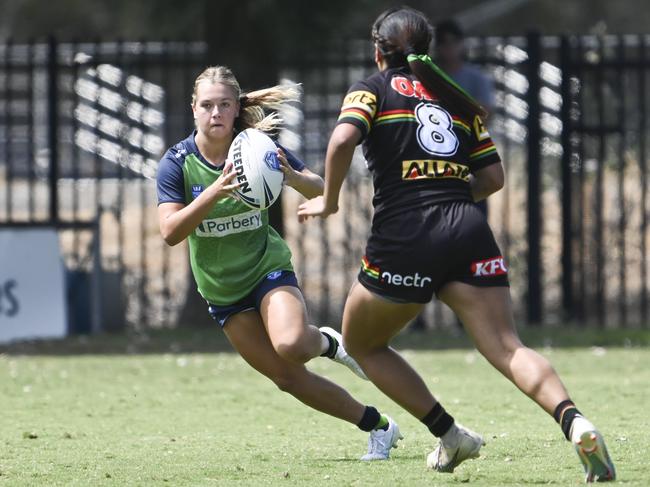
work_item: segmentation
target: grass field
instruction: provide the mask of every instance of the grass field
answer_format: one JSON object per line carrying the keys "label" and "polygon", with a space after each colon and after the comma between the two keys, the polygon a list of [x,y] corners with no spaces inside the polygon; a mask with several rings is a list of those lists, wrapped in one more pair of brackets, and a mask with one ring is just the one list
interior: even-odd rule
{"label": "grass field", "polygon": [[[367,383],[362,382],[345,369],[325,359],[314,359],[311,368],[339,382],[361,399],[394,416],[406,437],[388,462],[365,464],[356,460],[365,451],[366,435],[352,426],[307,409],[252,370],[217,338],[197,335],[189,339],[152,339],[101,337],[28,347],[5,347],[0,355],[0,486],[68,485],[85,486],[166,485],[181,486],[237,485],[362,486],[474,485],[487,486],[546,484],[578,485],[583,476],[577,457],[553,421],[504,380],[460,339],[448,350],[403,350],[457,420],[482,433],[488,442],[480,459],[463,464],[454,474],[439,474],[425,469],[425,454],[433,448],[434,440],[420,424]],[[622,485],[650,486],[649,452],[650,448],[650,351],[647,334],[637,334],[633,340],[616,335],[627,347],[542,347],[564,378],[579,406],[605,433]],[[192,340],[219,351],[193,353]],[[406,338],[401,347],[424,340]],[[425,337],[433,345],[435,335]],[[81,349],[94,353],[76,354]]]}

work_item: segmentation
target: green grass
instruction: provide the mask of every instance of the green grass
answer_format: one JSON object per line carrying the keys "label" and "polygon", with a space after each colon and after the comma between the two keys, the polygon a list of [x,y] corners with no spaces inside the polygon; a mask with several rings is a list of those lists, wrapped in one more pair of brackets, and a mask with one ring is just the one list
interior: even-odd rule
{"label": "green grass", "polygon": [[[578,485],[583,475],[577,457],[553,421],[495,372],[477,353],[469,349],[404,351],[451,413],[461,422],[482,433],[488,442],[480,459],[463,464],[454,474],[440,474],[425,470],[424,455],[434,447],[434,440],[419,423],[369,385],[327,359],[315,359],[311,368],[337,381],[364,402],[373,404],[397,419],[406,438],[388,462],[364,464],[356,460],[365,451],[366,435],[354,427],[304,407],[247,366],[239,357],[227,351],[220,338],[200,340],[205,334],[189,332],[171,340],[167,333],[141,340],[132,353],[110,354],[128,344],[121,337],[102,337],[85,340],[83,346],[96,354],[50,354],[79,351],[76,339],[54,344],[6,347],[0,358],[0,486],[68,485],[93,486],[159,485],[190,486],[228,485],[345,486],[489,485],[494,486],[542,484]],[[650,486],[647,453],[650,449],[650,349],[634,345],[645,342],[647,335],[638,336],[624,347],[598,348],[541,348],[559,370],[579,406],[604,432],[622,484]],[[222,352],[214,353],[184,353],[179,351],[206,342]],[[404,346],[416,341],[406,336]],[[176,353],[157,353],[167,348]]]}

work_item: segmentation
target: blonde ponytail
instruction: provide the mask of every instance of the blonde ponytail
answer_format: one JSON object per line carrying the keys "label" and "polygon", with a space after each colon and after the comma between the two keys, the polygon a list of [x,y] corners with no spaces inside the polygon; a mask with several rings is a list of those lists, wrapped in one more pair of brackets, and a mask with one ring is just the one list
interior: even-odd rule
{"label": "blonde ponytail", "polygon": [[[254,128],[266,132],[273,132],[279,129],[283,121],[277,113],[285,103],[299,102],[301,93],[298,84],[284,84],[254,91],[240,96],[241,109],[240,110],[240,115],[236,123],[237,130],[243,130],[247,128]],[[267,112],[272,112],[267,115],[264,114]]]}

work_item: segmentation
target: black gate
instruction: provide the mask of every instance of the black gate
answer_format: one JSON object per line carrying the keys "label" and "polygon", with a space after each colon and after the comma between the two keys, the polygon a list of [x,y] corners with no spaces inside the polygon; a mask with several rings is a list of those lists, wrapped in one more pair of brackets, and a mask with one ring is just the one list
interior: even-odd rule
{"label": "black gate", "polygon": [[[527,37],[493,37],[467,40],[469,60],[481,65],[495,80],[497,105],[487,124],[499,147],[506,168],[507,186],[489,199],[490,221],[508,263],[517,317],[526,323],[575,323],[614,327],[648,325],[648,190],[647,186],[648,86],[648,36],[604,36],[548,37],[532,34]],[[76,306],[77,295],[99,287],[107,298],[101,311],[105,328],[175,325],[188,285],[186,247],[168,249],[158,235],[154,176],[158,159],[165,148],[189,132],[192,121],[187,107],[194,77],[206,64],[204,43],[159,42],[0,43],[0,225],[57,225],[70,278],[68,286],[77,329],[92,321]],[[343,190],[340,214],[307,227],[298,225],[294,214],[299,198],[289,190],[284,195],[285,229],[314,322],[338,322],[348,288],[355,278],[370,223],[372,186],[359,152]],[[288,127],[281,135],[283,144],[298,151],[313,170],[322,173],[325,148],[347,87],[375,70],[369,41],[344,41],[282,70],[282,76],[304,84],[303,105],[284,114]],[[428,327],[455,326],[455,317],[439,303],[432,303],[422,315]],[[101,280],[91,287],[89,278],[100,270]]]}
{"label": "black gate", "polygon": [[564,148],[561,167],[563,219],[562,266],[563,309],[566,316],[579,322],[593,321],[600,326],[622,326],[648,324],[648,176],[646,143],[648,136],[648,71],[650,64],[647,55],[649,39],[647,35],[632,36],[578,37],[563,39],[559,47],[559,61],[565,73],[562,91],[564,102],[562,114],[563,131],[562,144]]}
{"label": "black gate", "polygon": [[0,218],[0,225],[50,225],[58,228],[68,275],[69,312],[72,330],[86,331],[94,321],[88,304],[90,289],[101,294],[101,327],[105,329],[148,326],[168,326],[174,324],[187,287],[187,252],[183,245],[170,250],[158,236],[154,177],[158,161],[165,148],[192,129],[189,105],[193,79],[204,66],[205,45],[201,43],[171,42],[81,42],[59,43],[51,38],[48,43],[0,44]]}

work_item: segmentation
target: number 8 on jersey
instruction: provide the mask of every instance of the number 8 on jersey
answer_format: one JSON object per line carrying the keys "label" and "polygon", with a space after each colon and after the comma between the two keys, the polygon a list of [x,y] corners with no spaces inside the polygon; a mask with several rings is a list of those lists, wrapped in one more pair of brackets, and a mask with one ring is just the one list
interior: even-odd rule
{"label": "number 8 on jersey", "polygon": [[456,153],[459,145],[459,141],[453,130],[453,122],[452,118],[448,112],[439,106],[429,103],[422,102],[415,108],[415,115],[419,125],[417,132],[417,139],[420,146],[423,150],[433,155],[442,156],[450,156]]}

